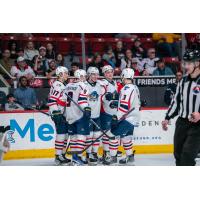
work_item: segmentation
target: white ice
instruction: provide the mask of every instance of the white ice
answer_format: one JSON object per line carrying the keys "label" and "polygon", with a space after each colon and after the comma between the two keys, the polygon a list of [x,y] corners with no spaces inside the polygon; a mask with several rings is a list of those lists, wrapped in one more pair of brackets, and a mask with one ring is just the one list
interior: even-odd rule
{"label": "white ice", "polygon": [[[174,154],[136,154],[135,157],[135,161],[134,165],[137,166],[173,166],[175,165],[175,161],[173,155]],[[30,159],[12,160],[3,160],[3,161],[0,165],[5,166],[54,166],[54,159],[52,158],[45,158],[40,159]],[[197,165],[200,165],[200,161],[197,161]]]}
{"label": "white ice", "polygon": [[[135,165],[138,166],[165,166],[174,165],[174,159],[172,154],[137,154],[139,155],[135,155]],[[45,159],[31,159],[13,160],[7,160],[3,161],[1,165],[8,166],[50,166],[54,165],[54,159],[52,158],[47,158]]]}

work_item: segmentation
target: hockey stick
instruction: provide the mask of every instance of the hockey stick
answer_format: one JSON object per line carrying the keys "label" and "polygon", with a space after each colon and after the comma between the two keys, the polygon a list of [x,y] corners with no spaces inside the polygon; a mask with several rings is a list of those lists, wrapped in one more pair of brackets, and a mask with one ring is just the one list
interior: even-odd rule
{"label": "hockey stick", "polygon": [[22,103],[18,101],[14,101],[14,102],[19,104],[20,105],[25,109],[27,109],[27,108],[31,110],[37,111],[50,117],[51,117],[51,115],[43,111],[36,108],[30,107],[32,106],[26,107],[22,104]]}
{"label": "hockey stick", "polygon": [[[103,137],[104,134],[111,130],[109,129],[105,131],[98,137],[93,141],[92,142],[91,144],[86,146],[86,148],[81,151],[70,151],[66,153],[69,154],[71,155],[72,154],[82,154],[84,152],[91,146],[96,142],[102,137]],[[134,110],[136,109],[134,108],[132,108],[132,109],[127,112],[127,113],[122,116],[118,122],[119,123],[124,120],[127,116],[128,115]]]}
{"label": "hockey stick", "polygon": [[[101,128],[99,125],[90,118],[90,122],[95,126],[104,134],[109,138],[111,139],[113,137],[110,137],[110,136],[105,133],[107,132],[102,129]],[[75,102],[75,100],[70,97],[72,96],[69,96],[66,92],[65,94],[78,108],[83,114],[84,112],[84,111],[79,104]]]}

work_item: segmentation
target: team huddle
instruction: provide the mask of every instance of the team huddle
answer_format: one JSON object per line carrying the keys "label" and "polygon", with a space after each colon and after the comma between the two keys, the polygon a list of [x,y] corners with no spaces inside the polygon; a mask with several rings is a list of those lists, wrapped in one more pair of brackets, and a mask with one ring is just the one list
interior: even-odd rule
{"label": "team huddle", "polygon": [[[103,67],[102,71],[105,79],[99,80],[99,70],[95,67],[89,67],[87,71],[80,69],[74,73],[75,81],[71,83],[66,84],[68,77],[68,72],[67,68],[61,66],[56,69],[57,80],[51,86],[48,103],[50,113],[55,124],[56,129],[55,152],[55,163],[58,165],[96,165],[100,163],[107,165],[112,165],[118,163],[117,157],[117,153],[119,145],[123,146],[126,154],[125,158],[119,159],[119,164],[132,164],[134,161],[134,156],[132,139],[134,128],[139,125],[140,115],[140,95],[137,86],[133,84],[134,70],[129,68],[124,69],[121,74],[121,84],[113,80],[113,76],[114,72],[112,67],[108,65]],[[98,152],[99,148],[102,144],[103,150],[103,156],[99,157]],[[72,160],[65,156],[69,148],[72,155]],[[86,152],[86,156],[83,156],[82,152]]]}

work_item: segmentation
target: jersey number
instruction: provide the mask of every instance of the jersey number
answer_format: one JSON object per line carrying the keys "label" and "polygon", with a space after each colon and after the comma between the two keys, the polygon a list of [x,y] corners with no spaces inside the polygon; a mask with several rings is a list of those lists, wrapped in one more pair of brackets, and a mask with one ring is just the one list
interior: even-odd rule
{"label": "jersey number", "polygon": [[123,100],[125,100],[127,95],[124,95]]}
{"label": "jersey number", "polygon": [[55,90],[54,89],[51,93],[51,95],[56,96],[60,93],[59,92]]}

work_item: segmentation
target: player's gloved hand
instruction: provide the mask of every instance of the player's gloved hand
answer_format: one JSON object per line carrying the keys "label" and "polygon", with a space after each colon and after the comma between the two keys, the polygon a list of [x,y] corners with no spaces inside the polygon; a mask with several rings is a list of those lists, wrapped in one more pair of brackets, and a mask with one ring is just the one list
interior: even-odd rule
{"label": "player's gloved hand", "polygon": [[84,117],[88,118],[88,120],[91,116],[91,108],[89,107],[85,107],[84,110]]}
{"label": "player's gloved hand", "polygon": [[113,94],[110,92],[109,92],[105,94],[105,97],[107,101],[109,101],[113,100]]}
{"label": "player's gloved hand", "polygon": [[110,108],[112,108],[113,109],[118,107],[118,101],[112,101],[110,104]]}
{"label": "player's gloved hand", "polygon": [[116,92],[113,93],[109,92],[105,94],[106,101],[107,99],[109,101],[114,100],[118,100],[119,98],[119,94]]}
{"label": "player's gloved hand", "polygon": [[60,124],[61,123],[63,119],[63,115],[62,115],[61,111],[53,111],[52,114],[52,118],[55,123],[56,124]]}
{"label": "player's gloved hand", "polygon": [[114,115],[112,116],[111,125],[111,129],[113,129],[117,127],[118,123],[118,119],[116,115]]}

